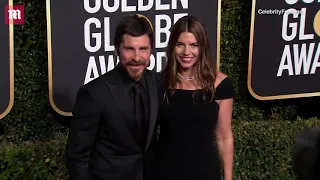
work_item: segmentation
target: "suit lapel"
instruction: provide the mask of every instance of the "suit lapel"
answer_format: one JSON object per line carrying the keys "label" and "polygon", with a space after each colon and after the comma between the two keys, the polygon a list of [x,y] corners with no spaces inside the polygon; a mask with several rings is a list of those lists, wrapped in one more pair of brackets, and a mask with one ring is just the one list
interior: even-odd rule
{"label": "suit lapel", "polygon": [[149,95],[150,110],[149,123],[147,139],[145,150],[147,150],[150,144],[153,134],[157,116],[158,102],[157,89],[154,76],[153,77],[152,72],[147,71],[146,74],[146,79]]}
{"label": "suit lapel", "polygon": [[127,124],[124,120],[125,120],[125,116],[123,115],[127,114],[127,110],[130,105],[130,104],[126,103],[128,102],[127,96],[124,96],[124,93],[128,93],[124,90],[124,87],[119,83],[116,82],[120,80],[117,77],[118,74],[113,70],[112,71],[114,72],[110,72],[110,74],[109,78],[106,82],[106,84],[111,94],[115,101],[117,106],[121,112],[121,113],[123,116],[124,117],[119,117],[119,121],[114,122],[117,123],[119,128],[119,133],[123,135],[128,141],[133,142],[134,146],[139,149],[141,149],[140,148],[136,142],[136,141],[130,131]]}

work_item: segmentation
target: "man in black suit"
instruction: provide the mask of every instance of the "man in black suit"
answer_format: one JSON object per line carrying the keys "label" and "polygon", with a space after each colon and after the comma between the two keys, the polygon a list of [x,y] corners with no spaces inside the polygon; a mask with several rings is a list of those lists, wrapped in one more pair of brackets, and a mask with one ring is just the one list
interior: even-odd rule
{"label": "man in black suit", "polygon": [[151,180],[154,172],[154,147],[157,123],[156,122],[158,106],[158,97],[160,97],[157,90],[161,85],[161,80],[157,74],[146,69],[149,64],[153,41],[153,33],[151,24],[143,17],[135,15],[123,18],[119,23],[116,29],[114,41],[116,52],[119,57],[120,62],[114,69],[85,85],[80,88],[78,92],[76,102],[73,111],[73,117],[70,123],[69,130],[70,128],[66,149],[66,165],[72,179],[79,180]]}
{"label": "man in black suit", "polygon": [[293,165],[293,169],[296,175],[298,180],[319,180],[320,178],[320,128],[318,127],[314,127],[310,128],[306,128],[300,132],[296,134],[293,151],[292,158]]}

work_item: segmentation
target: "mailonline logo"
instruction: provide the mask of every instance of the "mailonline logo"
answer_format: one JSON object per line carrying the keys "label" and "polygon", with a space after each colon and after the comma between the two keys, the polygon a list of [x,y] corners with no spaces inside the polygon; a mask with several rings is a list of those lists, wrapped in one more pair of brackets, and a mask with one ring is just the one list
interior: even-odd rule
{"label": "mailonline logo", "polygon": [[5,24],[11,24],[20,25],[24,24],[24,5],[15,5],[9,6],[11,5],[6,5],[5,8],[5,12],[4,10],[5,16]]}

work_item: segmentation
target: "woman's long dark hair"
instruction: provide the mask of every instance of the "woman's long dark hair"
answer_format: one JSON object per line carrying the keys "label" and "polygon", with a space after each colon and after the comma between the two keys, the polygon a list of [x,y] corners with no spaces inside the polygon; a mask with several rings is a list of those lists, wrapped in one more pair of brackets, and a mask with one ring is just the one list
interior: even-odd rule
{"label": "woman's long dark hair", "polygon": [[[211,53],[210,44],[206,30],[197,18],[192,16],[184,16],[177,21],[174,25],[171,30],[171,34],[169,40],[166,53],[167,58],[167,62],[166,66],[163,71],[163,75],[165,80],[165,88],[164,99],[166,100],[169,92],[174,93],[174,89],[176,89],[177,84],[181,83],[180,79],[177,76],[177,74],[180,70],[179,64],[177,62],[176,57],[174,51],[176,44],[181,33],[186,32],[192,33],[195,37],[197,41],[199,50],[199,54],[197,62],[194,66],[195,70],[196,82],[203,92],[211,94],[211,100],[213,99],[213,95],[215,90],[215,84],[217,69],[216,65],[216,61],[213,57]],[[202,98],[205,98],[204,93]]]}

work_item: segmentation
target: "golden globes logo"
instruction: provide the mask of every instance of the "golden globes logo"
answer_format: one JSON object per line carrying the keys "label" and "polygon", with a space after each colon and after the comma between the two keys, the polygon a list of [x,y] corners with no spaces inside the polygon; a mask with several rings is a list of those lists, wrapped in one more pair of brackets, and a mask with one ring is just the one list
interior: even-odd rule
{"label": "golden globes logo", "polygon": [[[220,26],[221,0],[205,0],[200,3],[196,1],[184,0],[160,1],[162,0],[147,0],[129,1],[115,0],[111,2],[99,0],[84,0],[80,3],[76,0],[60,1],[46,0],[48,57],[48,71],[49,99],[51,107],[60,114],[66,116],[72,116],[71,112],[75,102],[78,89],[84,85],[103,75],[114,68],[119,63],[119,58],[116,53],[113,40],[117,24],[124,16],[137,14],[142,18],[146,18],[153,30],[154,34],[154,44],[147,69],[158,72],[161,72],[166,62],[166,48],[170,35],[170,30],[176,21],[182,17],[191,14],[198,17],[205,25],[209,32],[208,36],[212,45],[212,52],[217,58],[217,62],[219,62],[220,46]],[[68,11],[64,11],[62,7],[73,7]]]}
{"label": "golden globes logo", "polygon": [[[303,7],[299,10],[292,8],[289,9],[284,12],[282,22],[282,39],[288,43],[284,47],[281,59],[277,73],[277,77],[285,75],[311,75],[316,73],[316,69],[320,67],[319,54],[320,56],[320,45],[318,41],[320,34],[320,11],[317,12],[315,16],[311,18],[312,14],[313,13],[309,13],[308,8]],[[286,0],[286,3],[292,6],[296,4],[299,0]],[[315,3],[319,3],[320,1],[308,0],[303,0],[303,3],[308,4]],[[312,30],[308,28],[311,22],[309,19],[313,19],[313,33]],[[288,44],[293,41],[298,43]]]}
{"label": "golden globes logo", "polygon": [[5,22],[0,25],[0,53],[1,57],[0,64],[0,120],[2,120],[11,110],[13,106],[14,102],[14,35],[13,30],[14,24],[18,24],[23,23],[23,6],[13,5],[13,0],[6,0],[4,1],[0,1],[0,7],[2,7],[2,17]]}
{"label": "golden globes logo", "polygon": [[320,54],[320,46],[319,42],[320,38],[320,0],[276,0],[272,1],[268,0],[252,0],[252,14],[249,55],[248,72],[248,90],[253,97],[259,100],[268,100],[283,99],[307,97],[320,96],[320,86],[319,82],[320,74],[320,62],[319,58]]}
{"label": "golden globes logo", "polygon": [[[170,29],[175,22],[182,17],[188,15],[189,1],[187,0],[180,0],[179,4],[177,0],[167,4],[159,1],[154,2],[149,0],[147,4],[143,3],[142,1],[138,1],[136,5],[129,5],[128,2],[124,1],[120,5],[120,0],[114,1],[114,5],[112,6],[104,2],[97,1],[93,4],[89,4],[88,0],[84,0],[84,8],[87,14],[91,15],[84,23],[84,46],[86,51],[90,53],[88,60],[84,81],[84,85],[113,69],[115,65],[119,63],[119,58],[114,53],[114,45],[111,44],[111,28],[115,25],[111,24],[112,14],[118,11],[123,13],[126,12],[147,11],[155,10],[155,12],[160,12],[155,15],[154,28],[149,18],[141,14],[137,14],[141,17],[147,19],[155,33],[155,51],[150,58],[150,63],[147,69],[151,70],[155,69],[159,73],[162,69],[162,59],[166,57],[165,52],[160,49],[166,48],[170,33]],[[162,11],[178,10],[176,9],[186,11],[181,13],[174,13],[171,17]],[[102,11],[107,12],[109,16],[106,16],[100,19],[96,17],[96,14]],[[106,53],[101,54],[101,49]]]}
{"label": "golden globes logo", "polygon": [[314,21],[313,26],[316,34],[320,37],[320,10],[319,10],[314,18]]}

